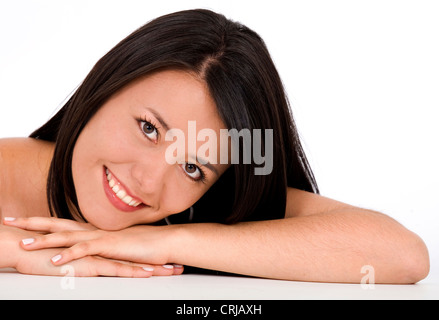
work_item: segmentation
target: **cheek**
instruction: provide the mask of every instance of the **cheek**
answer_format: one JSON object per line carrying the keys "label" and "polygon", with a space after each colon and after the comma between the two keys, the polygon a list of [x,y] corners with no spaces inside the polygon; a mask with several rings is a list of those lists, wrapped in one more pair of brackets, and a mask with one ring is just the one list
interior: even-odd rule
{"label": "cheek", "polygon": [[188,179],[184,177],[179,177],[178,173],[174,176],[168,177],[161,195],[160,201],[162,208],[161,208],[166,215],[170,215],[178,213],[183,211],[189,208],[194,204],[204,195],[205,191],[199,186],[194,185],[190,182],[186,181]]}
{"label": "cheek", "polygon": [[84,168],[94,166],[97,164],[101,165],[107,162],[120,163],[132,160],[130,157],[136,149],[136,141],[131,126],[121,122],[126,120],[113,121],[99,118],[95,120],[94,117],[87,126],[82,131],[75,146],[73,161],[77,163],[79,167]]}
{"label": "cheek", "polygon": [[111,145],[109,146],[101,133],[105,133],[100,130],[92,120],[83,130],[77,140],[73,151],[72,164],[72,172],[73,180],[79,207],[84,217],[92,223],[97,223],[93,219],[98,216],[100,211],[104,209],[109,209],[105,205],[105,201],[102,183],[103,175],[103,166],[108,154],[115,153],[110,149]]}

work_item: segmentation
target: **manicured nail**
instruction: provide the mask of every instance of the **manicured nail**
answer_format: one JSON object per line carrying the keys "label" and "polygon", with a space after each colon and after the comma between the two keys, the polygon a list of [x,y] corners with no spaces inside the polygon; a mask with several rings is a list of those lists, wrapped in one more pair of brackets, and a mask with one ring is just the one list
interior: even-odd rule
{"label": "manicured nail", "polygon": [[168,269],[173,269],[174,267],[175,266],[171,265],[165,264],[167,265],[163,265],[162,267]]}
{"label": "manicured nail", "polygon": [[28,239],[23,239],[22,241],[23,245],[28,245],[34,243],[35,239],[33,238],[26,238]]}
{"label": "manicured nail", "polygon": [[183,268],[183,266],[179,264],[174,264],[174,266],[173,264],[174,268]]}
{"label": "manicured nail", "polygon": [[7,222],[11,222],[16,220],[16,218],[12,217],[4,217],[4,221]]}
{"label": "manicured nail", "polygon": [[60,260],[61,260],[62,256],[61,255],[57,255],[52,258],[51,259],[52,262],[55,263]]}
{"label": "manicured nail", "polygon": [[154,270],[154,268],[152,267],[143,267],[144,270],[148,272],[153,272]]}

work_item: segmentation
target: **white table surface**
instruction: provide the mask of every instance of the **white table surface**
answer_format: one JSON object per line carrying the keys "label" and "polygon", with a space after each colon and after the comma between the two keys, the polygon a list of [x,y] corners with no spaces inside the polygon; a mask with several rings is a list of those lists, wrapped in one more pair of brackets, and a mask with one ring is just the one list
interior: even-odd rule
{"label": "white table surface", "polygon": [[233,300],[244,299],[248,300],[267,299],[388,299],[439,299],[439,278],[432,275],[415,285],[375,285],[373,289],[366,289],[359,284],[335,284],[272,280],[241,277],[202,275],[191,274],[167,277],[155,277],[143,279],[100,277],[94,278],[75,278],[36,276],[19,274],[12,269],[0,269],[0,299],[104,299],[191,300]]}

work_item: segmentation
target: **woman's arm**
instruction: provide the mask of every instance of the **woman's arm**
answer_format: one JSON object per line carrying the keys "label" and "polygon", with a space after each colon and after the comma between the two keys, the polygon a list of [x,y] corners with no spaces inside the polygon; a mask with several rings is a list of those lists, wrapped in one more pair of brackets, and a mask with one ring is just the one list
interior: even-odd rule
{"label": "woman's arm", "polygon": [[173,251],[172,259],[180,263],[206,268],[270,278],[310,281],[333,282],[349,282],[358,283],[365,276],[363,267],[372,266],[376,283],[414,283],[426,277],[429,271],[429,258],[427,248],[420,238],[386,215],[376,212],[355,207],[314,194],[294,189],[288,189],[286,218],[281,220],[242,223],[230,226],[208,224],[200,225],[181,225],[179,247]]}
{"label": "woman's arm", "polygon": [[[138,226],[115,232],[96,231],[82,232],[60,232],[37,238],[33,244],[23,247],[30,250],[52,247],[71,247],[60,251],[62,258],[54,264],[60,265],[85,256],[99,255],[108,258],[155,264],[173,263],[253,276],[279,279],[328,282],[361,282],[365,266],[373,267],[375,283],[415,283],[427,276],[429,269],[429,259],[427,249],[421,239],[392,219],[379,213],[354,207],[316,195],[289,189],[286,219],[269,221],[239,223],[234,225],[211,224],[191,224],[156,227],[152,226]],[[21,219],[15,225],[24,228],[34,228],[36,223],[35,219]],[[290,204],[294,199],[295,205]]]}
{"label": "woman's arm", "polygon": [[428,254],[424,244],[418,237],[387,217],[378,213],[357,209],[341,209],[334,212],[272,221],[242,223],[231,226],[208,224],[180,226],[180,240],[170,259],[179,263],[205,268],[269,278],[293,280],[328,282],[348,282],[359,283],[364,275],[362,271],[363,266],[373,266],[376,283],[414,283],[424,278],[428,272]]}
{"label": "woman's arm", "polygon": [[[60,248],[46,248],[39,250],[31,251],[22,249],[24,239],[28,240],[43,236],[38,233],[3,225],[0,225],[0,268],[14,268],[20,273],[36,275],[66,276],[63,266],[52,264],[51,259],[59,253]],[[90,277],[95,276],[136,277],[164,276],[177,275],[183,273],[183,268],[156,266],[145,264],[137,264],[132,262],[115,260],[92,256],[87,256],[68,263],[74,272],[74,276]],[[30,219],[37,222],[41,219],[47,222],[62,219],[46,218],[17,218],[25,221]],[[72,222],[63,220],[60,224],[48,222],[48,224],[55,228],[65,226]],[[78,230],[81,224],[73,225],[73,229]],[[3,221],[12,225],[14,221]],[[85,230],[76,232],[87,232]]]}

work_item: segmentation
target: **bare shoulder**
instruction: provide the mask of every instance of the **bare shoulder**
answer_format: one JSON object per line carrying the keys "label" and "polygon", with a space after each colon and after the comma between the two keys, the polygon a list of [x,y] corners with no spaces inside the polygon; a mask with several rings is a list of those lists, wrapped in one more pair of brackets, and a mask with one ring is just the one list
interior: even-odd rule
{"label": "bare shoulder", "polygon": [[[37,162],[41,164],[45,163],[48,157],[50,158],[53,151],[53,143],[31,138],[7,138],[5,139],[0,139],[0,163],[7,167],[25,164],[26,162],[33,163]],[[0,170],[2,170],[1,166]]]}
{"label": "bare shoulder", "polygon": [[[7,138],[5,139],[0,139],[0,176],[4,176],[13,169],[25,170],[26,168],[30,168],[35,165],[44,171],[46,170],[47,160],[51,159],[53,150],[53,143],[48,142],[31,138]],[[36,169],[34,166],[32,169]]]}
{"label": "bare shoulder", "polygon": [[0,141],[0,155],[10,155],[15,154],[18,152],[22,152],[27,150],[34,151],[39,151],[44,150],[48,151],[53,149],[53,143],[41,140],[30,138],[2,138]]}
{"label": "bare shoulder", "polygon": [[309,192],[293,188],[288,188],[287,193],[287,201],[286,212],[285,217],[289,218],[292,217],[306,216],[316,214],[326,213],[335,210],[343,208],[352,208],[352,206],[345,203],[316,194]]}
{"label": "bare shoulder", "polygon": [[2,215],[4,215],[3,211],[6,208],[16,207],[18,203],[26,199],[32,200],[28,202],[31,206],[36,204],[31,202],[38,197],[41,192],[45,193],[45,183],[50,165],[53,151],[53,144],[49,142],[38,140],[31,138],[8,138],[4,139],[0,139],[0,207],[2,210]]}

